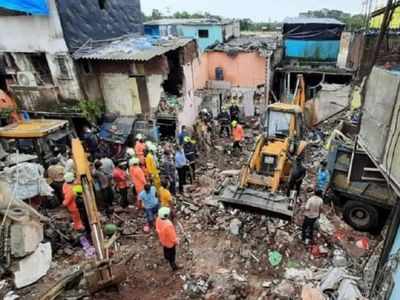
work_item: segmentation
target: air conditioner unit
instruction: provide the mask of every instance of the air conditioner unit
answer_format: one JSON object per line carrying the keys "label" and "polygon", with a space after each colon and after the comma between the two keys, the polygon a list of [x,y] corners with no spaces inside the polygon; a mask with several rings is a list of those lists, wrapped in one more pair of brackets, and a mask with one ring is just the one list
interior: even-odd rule
{"label": "air conditioner unit", "polygon": [[18,85],[23,86],[28,86],[32,87],[37,86],[37,84],[35,76],[32,72],[17,72],[17,79]]}

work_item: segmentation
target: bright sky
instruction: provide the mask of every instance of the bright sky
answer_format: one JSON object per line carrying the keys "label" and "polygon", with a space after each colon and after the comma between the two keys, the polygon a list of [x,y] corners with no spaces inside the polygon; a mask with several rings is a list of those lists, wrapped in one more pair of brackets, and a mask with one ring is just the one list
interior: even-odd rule
{"label": "bright sky", "polygon": [[267,21],[270,19],[274,21],[282,21],[286,16],[295,17],[301,12],[309,10],[316,10],[324,8],[340,10],[354,14],[361,13],[363,0],[141,0],[142,10],[145,14],[150,14],[153,9],[158,9],[165,14],[173,13],[177,11],[200,12],[206,11],[214,14],[232,18],[250,18],[256,21]]}

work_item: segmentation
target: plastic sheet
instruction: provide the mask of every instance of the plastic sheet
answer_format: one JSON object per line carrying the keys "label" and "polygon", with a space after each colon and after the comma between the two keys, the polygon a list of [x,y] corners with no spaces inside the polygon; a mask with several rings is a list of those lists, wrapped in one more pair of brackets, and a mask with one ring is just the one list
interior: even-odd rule
{"label": "plastic sheet", "polygon": [[0,0],[0,7],[3,8],[16,11],[28,13],[34,15],[48,15],[49,13],[47,2],[47,0]]}

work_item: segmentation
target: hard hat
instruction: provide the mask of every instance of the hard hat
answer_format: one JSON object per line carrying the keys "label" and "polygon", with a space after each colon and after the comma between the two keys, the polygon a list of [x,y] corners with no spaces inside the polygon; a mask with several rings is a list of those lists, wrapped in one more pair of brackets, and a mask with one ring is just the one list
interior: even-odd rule
{"label": "hard hat", "polygon": [[200,111],[203,113],[208,113],[207,109],[205,108],[204,108]]}
{"label": "hard hat", "polygon": [[157,151],[157,146],[155,144],[151,144],[148,148],[150,151],[155,152]]}
{"label": "hard hat", "polygon": [[154,144],[150,141],[146,141],[145,144],[147,148],[149,148]]}
{"label": "hard hat", "polygon": [[140,134],[140,133],[136,135],[136,139],[140,140],[144,138],[142,134]]}
{"label": "hard hat", "polygon": [[134,165],[138,165],[140,162],[140,161],[137,157],[133,157],[129,160],[129,164],[130,166]]}
{"label": "hard hat", "polygon": [[158,212],[158,215],[161,219],[165,219],[169,217],[171,211],[170,208],[166,207],[161,207]]}
{"label": "hard hat", "polygon": [[82,185],[75,185],[73,188],[73,192],[76,194],[82,194],[83,192],[83,190]]}
{"label": "hard hat", "polygon": [[231,127],[236,127],[238,123],[235,119],[234,121],[232,121],[231,125],[233,126]]}
{"label": "hard hat", "polygon": [[70,183],[71,183],[75,180],[75,176],[74,173],[70,172],[68,172],[64,174],[64,178],[65,182]]}
{"label": "hard hat", "polygon": [[188,142],[187,143],[191,141],[191,140],[190,136],[185,136],[184,138],[184,142]]}
{"label": "hard hat", "polygon": [[135,152],[133,148],[127,148],[126,152],[130,157],[131,155],[131,157],[135,155]]}

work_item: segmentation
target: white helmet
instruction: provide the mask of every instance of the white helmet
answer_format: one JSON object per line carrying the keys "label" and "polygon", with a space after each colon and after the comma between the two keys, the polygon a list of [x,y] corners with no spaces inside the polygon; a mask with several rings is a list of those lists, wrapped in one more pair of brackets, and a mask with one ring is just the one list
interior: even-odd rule
{"label": "white helmet", "polygon": [[136,135],[136,139],[139,140],[140,140],[144,138],[142,134],[140,133]]}
{"label": "white helmet", "polygon": [[129,166],[136,165],[137,165],[141,162],[140,161],[137,157],[132,157],[129,161]]}
{"label": "white helmet", "polygon": [[126,152],[130,157],[131,155],[131,157],[135,155],[135,152],[133,148],[127,148]]}
{"label": "white helmet", "polygon": [[75,177],[74,173],[70,172],[68,172],[64,174],[64,178],[65,182],[70,183],[74,182],[75,178]]}

